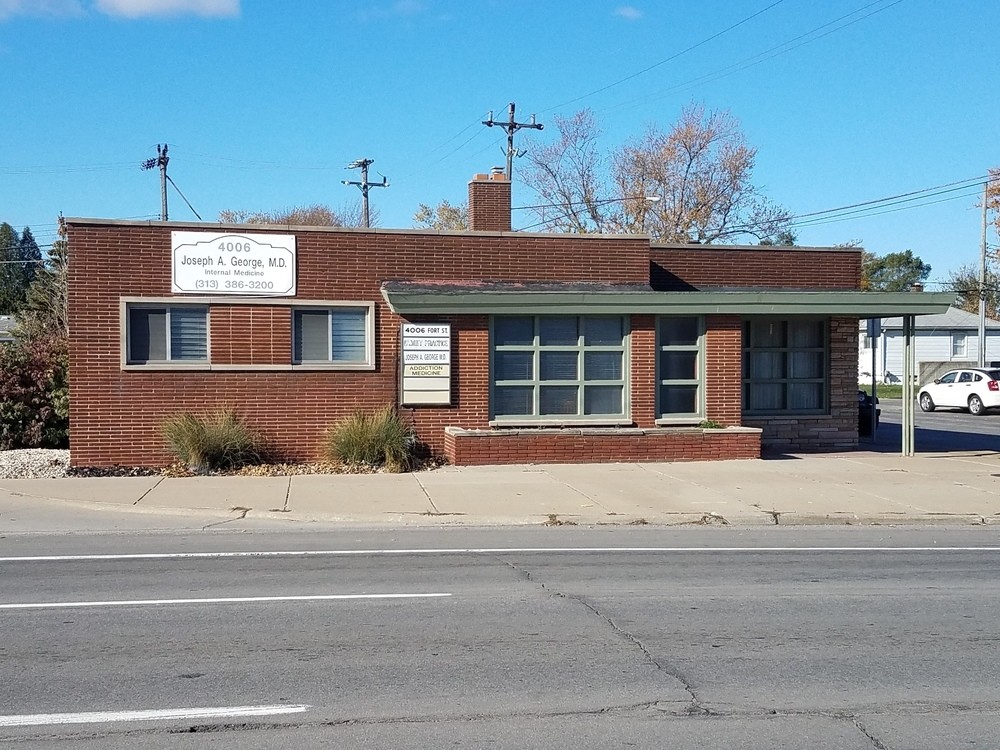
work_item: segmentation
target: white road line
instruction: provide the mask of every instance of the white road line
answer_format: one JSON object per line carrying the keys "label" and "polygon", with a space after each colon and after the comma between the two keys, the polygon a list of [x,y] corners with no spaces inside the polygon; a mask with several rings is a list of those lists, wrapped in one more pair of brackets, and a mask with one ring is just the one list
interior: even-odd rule
{"label": "white road line", "polygon": [[239,603],[280,602],[293,601],[369,600],[378,599],[407,599],[451,597],[450,593],[404,593],[396,594],[313,595],[206,598],[127,600],[88,601],[17,603],[0,604],[0,610],[48,609],[57,608],[105,607],[124,606],[160,606],[192,604]]}
{"label": "white road line", "polygon": [[482,555],[543,553],[548,554],[583,553],[704,553],[718,552],[739,553],[775,553],[798,552],[802,553],[851,552],[1000,552],[1000,546],[824,546],[776,547],[552,547],[494,548],[441,548],[334,550],[308,550],[152,553],[17,556],[0,557],[0,563],[40,562],[104,561],[192,559],[308,557],[452,555]]}
{"label": "white road line", "polygon": [[0,727],[10,727],[139,721],[204,719],[278,715],[304,712],[311,707],[302,703],[297,705],[271,705],[224,707],[206,707],[151,710],[115,711],[16,715],[0,716]]}

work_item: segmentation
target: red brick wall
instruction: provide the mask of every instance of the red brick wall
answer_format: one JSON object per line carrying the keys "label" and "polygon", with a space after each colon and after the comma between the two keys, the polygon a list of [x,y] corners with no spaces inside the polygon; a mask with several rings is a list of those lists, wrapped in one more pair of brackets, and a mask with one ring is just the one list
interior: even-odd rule
{"label": "red brick wall", "polygon": [[706,319],[706,418],[720,423],[725,426],[742,425],[742,318],[734,315],[708,315]]}
{"label": "red brick wall", "polygon": [[[120,298],[125,297],[170,297],[170,228],[207,229],[211,227],[75,223],[70,225],[71,411],[72,462],[76,465],[163,465],[171,460],[158,429],[164,418],[183,409],[202,413],[214,407],[233,406],[290,460],[316,459],[326,427],[356,410],[397,402],[399,329],[402,319],[389,310],[380,293],[381,282],[393,279],[432,279],[524,281],[607,281],[615,283],[645,283],[648,278],[648,246],[642,238],[613,237],[600,238],[438,234],[395,231],[297,231],[298,300],[359,301],[376,303],[376,371],[260,371],[261,366],[287,367],[291,360],[291,315],[288,307],[263,299],[252,305],[236,305],[220,296],[210,306],[212,363],[216,365],[247,365],[247,371],[122,371],[121,366]],[[404,409],[431,451],[443,452],[445,425],[486,426],[488,422],[489,367],[487,318],[434,316],[431,320],[453,323],[453,406]]]}
{"label": "red brick wall", "polygon": [[651,430],[552,430],[448,431],[445,443],[445,454],[454,465],[496,464],[691,461],[730,459],[752,459],[760,457],[760,432],[752,429],[706,430],[695,428],[660,428]]}
{"label": "red brick wall", "polygon": [[703,245],[685,246],[654,246],[651,250],[651,279],[654,287],[665,291],[699,289],[710,287],[832,290],[860,288],[861,278],[861,249],[818,249],[766,247],[734,247]]}
{"label": "red brick wall", "polygon": [[469,184],[469,193],[468,210],[470,231],[511,232],[511,184],[503,173],[486,175],[477,175]]}
{"label": "red brick wall", "polygon": [[654,427],[657,416],[656,407],[657,381],[657,351],[655,317],[651,315],[633,315],[631,319],[631,377],[630,381],[631,399],[631,413],[635,424],[640,427]]}

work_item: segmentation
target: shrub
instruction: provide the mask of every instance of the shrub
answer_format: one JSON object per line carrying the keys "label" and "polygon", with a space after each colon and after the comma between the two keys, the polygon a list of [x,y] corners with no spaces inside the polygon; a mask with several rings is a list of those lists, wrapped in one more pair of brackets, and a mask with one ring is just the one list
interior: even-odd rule
{"label": "shrub", "polygon": [[182,412],[168,418],[162,425],[162,432],[172,453],[180,460],[196,471],[236,468],[263,460],[263,446],[260,437],[243,424],[234,410],[225,408],[203,417],[187,412]]}
{"label": "shrub", "polygon": [[412,469],[415,435],[411,426],[404,422],[392,406],[386,406],[372,413],[356,411],[350,417],[335,425],[328,431],[325,451],[331,460],[365,465],[396,473]]}
{"label": "shrub", "polygon": [[0,344],[0,450],[24,448],[65,448],[68,444],[69,411],[68,390],[68,355],[66,341],[56,336],[29,340],[18,340],[12,343]]}

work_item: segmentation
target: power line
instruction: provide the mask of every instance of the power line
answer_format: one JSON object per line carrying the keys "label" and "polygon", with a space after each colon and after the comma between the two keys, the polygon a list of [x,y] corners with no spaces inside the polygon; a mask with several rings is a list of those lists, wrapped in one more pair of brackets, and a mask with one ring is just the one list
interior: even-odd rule
{"label": "power line", "polygon": [[192,212],[193,212],[199,221],[204,221],[200,215],[194,208],[179,188],[171,177],[167,176],[167,179],[184,201]]}
{"label": "power line", "polygon": [[[1000,182],[1000,177],[985,175],[885,197],[787,217],[793,225],[802,227],[812,226],[906,210],[971,196],[978,194],[980,186],[985,182]],[[513,207],[512,210],[520,210],[554,208],[569,208],[586,205],[584,200],[564,203],[540,204]],[[957,191],[968,190],[976,186],[976,191],[911,205],[899,205],[936,197]],[[729,229],[736,231],[748,231],[761,227],[761,222],[730,226]],[[551,223],[547,220],[522,227],[517,232]],[[597,199],[597,204],[623,200],[619,198]],[[878,210],[889,206],[897,206],[886,210]],[[806,221],[798,222],[799,218]]]}
{"label": "power line", "polygon": [[[645,104],[665,98],[671,92],[699,83],[710,83],[720,79],[743,71],[762,63],[816,41],[886,10],[904,1],[897,0],[862,16],[854,19],[812,38],[808,38],[820,31],[882,3],[887,0],[875,0],[866,5],[832,20],[756,54],[709,73],[704,74],[661,90],[652,96],[648,95],[628,101],[614,107],[607,108],[619,111],[624,108]],[[800,40],[805,40],[795,45]]]}
{"label": "power line", "polygon": [[775,7],[783,2],[783,0],[777,0],[766,7],[728,27],[674,54],[667,58],[616,81],[583,95],[542,111],[547,112],[564,107],[603,92],[635,78],[676,59],[710,42],[743,25]]}

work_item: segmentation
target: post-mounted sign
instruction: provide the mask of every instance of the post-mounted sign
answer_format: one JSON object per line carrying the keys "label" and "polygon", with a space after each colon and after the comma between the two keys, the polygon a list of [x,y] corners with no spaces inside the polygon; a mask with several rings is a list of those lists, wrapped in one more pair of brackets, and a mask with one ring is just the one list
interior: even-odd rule
{"label": "post-mounted sign", "polygon": [[402,405],[447,405],[451,403],[451,324],[420,324],[404,323],[401,327],[401,400]]}
{"label": "post-mounted sign", "polygon": [[296,292],[296,247],[294,235],[283,235],[173,231],[171,235],[171,276],[173,293],[255,296],[294,296]]}

